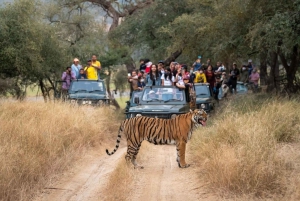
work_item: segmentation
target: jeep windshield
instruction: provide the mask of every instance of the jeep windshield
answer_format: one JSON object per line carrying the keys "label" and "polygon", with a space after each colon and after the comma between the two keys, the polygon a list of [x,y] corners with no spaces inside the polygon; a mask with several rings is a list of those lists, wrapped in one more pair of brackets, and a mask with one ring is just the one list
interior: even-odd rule
{"label": "jeep windshield", "polygon": [[195,86],[196,97],[209,97],[210,95],[209,87],[205,85],[198,85],[200,86]]}
{"label": "jeep windshield", "polygon": [[103,84],[102,82],[84,81],[77,81],[72,82],[70,90],[71,93],[76,93],[80,92],[89,93],[104,93],[104,89]]}
{"label": "jeep windshield", "polygon": [[133,91],[131,101],[130,99],[131,104],[135,104],[134,101],[134,100],[136,97],[141,98],[143,91],[142,90],[140,91]]}
{"label": "jeep windshield", "polygon": [[143,94],[142,101],[149,103],[150,102],[166,103],[169,102],[180,102],[184,101],[184,95],[183,91],[177,88],[173,87],[163,88],[165,87],[158,88],[154,88],[154,86],[151,90],[151,88],[147,88],[145,89]]}

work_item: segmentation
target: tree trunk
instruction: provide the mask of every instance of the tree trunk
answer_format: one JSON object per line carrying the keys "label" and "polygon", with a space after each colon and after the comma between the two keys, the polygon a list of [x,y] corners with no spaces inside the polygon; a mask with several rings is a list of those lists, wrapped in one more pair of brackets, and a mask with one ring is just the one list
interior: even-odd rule
{"label": "tree trunk", "polygon": [[165,66],[169,66],[171,62],[175,61],[182,53],[182,50],[177,50],[177,51],[173,53],[166,59],[165,60]]}
{"label": "tree trunk", "polygon": [[263,50],[260,54],[260,85],[266,85],[267,83],[267,77],[268,79],[267,70],[267,54],[266,52],[268,51]]}
{"label": "tree trunk", "polygon": [[132,57],[129,58],[131,59],[126,62],[125,63],[128,73],[131,73],[135,68],[136,70],[136,66],[134,60],[133,61]]}
{"label": "tree trunk", "polygon": [[109,67],[108,73],[108,77],[107,75],[106,82],[107,92],[108,92],[111,104],[115,106],[117,110],[120,110],[121,109],[119,104],[118,103],[115,99],[112,99],[112,96],[110,88],[111,73],[111,69]]}
{"label": "tree trunk", "polygon": [[277,94],[278,93],[280,92],[280,86],[279,73],[279,69],[278,56],[277,52],[272,52],[270,53],[271,63],[270,62],[271,69],[270,76],[268,80],[268,83],[267,92],[273,92],[271,91],[275,90]]}
{"label": "tree trunk", "polygon": [[39,80],[39,84],[44,100],[44,102],[47,102],[47,93],[45,89],[45,86],[42,79]]}
{"label": "tree trunk", "polygon": [[298,45],[297,45],[293,47],[293,49],[291,57],[291,62],[289,66],[286,58],[281,52],[280,57],[280,58],[285,69],[287,78],[287,85],[286,87],[289,92],[294,93],[297,91],[297,88],[296,88],[294,83],[297,70],[298,70],[299,59],[298,56],[299,54],[298,49]]}

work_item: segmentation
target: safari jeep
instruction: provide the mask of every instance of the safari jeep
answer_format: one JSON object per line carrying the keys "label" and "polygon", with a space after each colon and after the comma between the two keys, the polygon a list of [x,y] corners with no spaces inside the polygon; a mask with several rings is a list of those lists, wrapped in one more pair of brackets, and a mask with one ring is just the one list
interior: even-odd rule
{"label": "safari jeep", "polygon": [[134,102],[136,106],[128,108],[128,112],[125,112],[126,118],[130,118],[138,116],[143,116],[168,119],[176,117],[176,115],[187,113],[190,109],[190,103],[189,105],[190,99],[188,92],[187,94],[185,89],[180,89],[176,87],[172,86],[155,86],[151,87],[145,87],[140,98],[139,96],[134,98]]}
{"label": "safari jeep", "polygon": [[128,113],[130,108],[133,107],[137,106],[139,104],[136,104],[134,100],[135,100],[136,97],[139,97],[139,99],[142,95],[143,91],[141,90],[137,90],[132,92],[132,96],[130,100],[128,101],[126,101],[126,106],[125,110],[126,118],[130,118],[130,115]]}
{"label": "safari jeep", "polygon": [[[104,82],[105,81],[99,80],[95,80],[82,79],[78,80],[73,80],[68,91],[67,100],[65,100],[71,103],[81,105],[89,105],[98,106],[107,105],[111,102],[110,101],[107,94],[106,89]],[[56,89],[55,96],[56,99],[61,97],[61,93],[58,89],[57,91]],[[56,82],[61,84],[61,81]]]}
{"label": "safari jeep", "polygon": [[210,91],[209,84],[207,83],[195,83],[194,85],[195,89],[196,99],[196,105],[198,109],[203,109],[207,112],[211,112],[214,108],[214,101],[211,90]]}

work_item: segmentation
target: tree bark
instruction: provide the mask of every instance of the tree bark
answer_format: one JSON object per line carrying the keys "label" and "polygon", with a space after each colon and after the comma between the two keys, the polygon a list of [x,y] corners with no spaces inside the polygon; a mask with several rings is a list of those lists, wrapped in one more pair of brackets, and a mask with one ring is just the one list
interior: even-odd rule
{"label": "tree bark", "polygon": [[268,76],[267,71],[267,50],[263,50],[260,54],[260,85],[266,85],[267,83]]}
{"label": "tree bark", "polygon": [[111,104],[115,106],[117,110],[120,110],[121,109],[119,104],[118,103],[115,99],[112,99],[112,96],[110,88],[111,73],[111,69],[109,67],[108,74],[108,75],[105,81],[106,81],[107,91],[108,92],[111,103]]}
{"label": "tree bark", "polygon": [[279,73],[279,69],[278,56],[277,52],[274,52],[274,51],[270,53],[271,62],[270,64],[271,68],[270,77],[269,76],[268,83],[267,92],[272,92],[274,89],[276,93],[279,93],[280,91],[280,86]]}
{"label": "tree bark", "polygon": [[45,89],[45,84],[44,84],[42,79],[39,80],[39,84],[44,100],[44,102],[47,102],[47,93]]}
{"label": "tree bark", "polygon": [[295,45],[293,48],[291,58],[291,62],[289,66],[286,58],[281,52],[279,55],[282,63],[285,69],[287,78],[287,86],[286,86],[288,91],[292,93],[295,93],[297,90],[294,84],[296,73],[298,69],[299,59],[298,60],[299,54],[298,49],[298,45]]}
{"label": "tree bark", "polygon": [[165,58],[165,66],[169,66],[171,62],[175,61],[182,53],[182,50],[178,50],[176,51],[170,55],[166,60]]}

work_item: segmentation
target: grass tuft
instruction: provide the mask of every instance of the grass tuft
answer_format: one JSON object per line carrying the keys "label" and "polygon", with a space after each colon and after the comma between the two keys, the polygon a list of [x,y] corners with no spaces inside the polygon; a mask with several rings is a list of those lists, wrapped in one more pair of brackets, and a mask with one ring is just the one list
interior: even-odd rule
{"label": "grass tuft", "polygon": [[0,139],[0,200],[28,200],[30,195],[44,183],[48,178],[65,169],[72,161],[75,157],[77,153],[87,147],[99,146],[103,143],[107,143],[116,136],[116,129],[119,125],[112,110],[105,108],[97,108],[75,107],[66,104],[38,103],[32,103],[20,102],[16,103],[2,102],[0,105]]}
{"label": "grass tuft", "polygon": [[299,142],[300,122],[300,104],[296,101],[261,99],[255,100],[255,96],[246,98],[248,99],[241,98],[239,103],[237,100],[230,102],[226,108],[219,112],[217,116],[211,118],[213,122],[206,128],[199,129],[193,136],[191,147],[192,153],[195,157],[195,163],[199,164],[201,177],[205,178],[211,188],[242,195],[251,194],[260,197],[272,194],[285,194],[287,186],[284,180],[289,172],[287,165],[283,159],[278,153],[280,143],[293,142]]}

